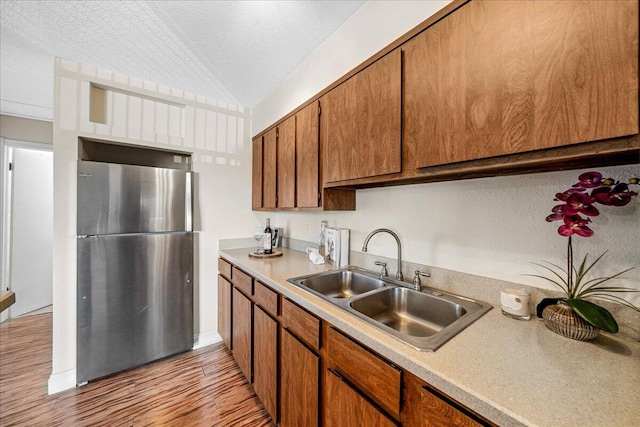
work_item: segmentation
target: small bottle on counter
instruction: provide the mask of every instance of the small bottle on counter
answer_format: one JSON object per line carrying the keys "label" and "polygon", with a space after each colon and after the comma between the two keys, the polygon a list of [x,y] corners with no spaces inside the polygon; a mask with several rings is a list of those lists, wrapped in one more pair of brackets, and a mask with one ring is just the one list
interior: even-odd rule
{"label": "small bottle on counter", "polygon": [[264,232],[263,244],[264,254],[272,254],[273,252],[273,242],[272,235],[273,237],[272,229],[270,225],[270,218],[266,218],[266,226]]}
{"label": "small bottle on counter", "polygon": [[325,239],[326,231],[325,231],[328,224],[327,220],[323,220],[322,222],[321,220],[321,229],[319,239],[319,251],[318,249],[319,255],[320,255],[324,257],[326,253],[325,248]]}

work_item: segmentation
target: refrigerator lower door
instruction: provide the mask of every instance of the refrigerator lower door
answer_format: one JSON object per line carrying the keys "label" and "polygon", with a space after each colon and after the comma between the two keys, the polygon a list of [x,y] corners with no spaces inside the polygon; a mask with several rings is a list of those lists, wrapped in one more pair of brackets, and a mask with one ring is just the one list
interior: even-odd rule
{"label": "refrigerator lower door", "polygon": [[193,290],[192,286],[193,264],[193,233],[172,233],[168,234],[143,234],[91,237],[78,239],[77,338],[77,382],[81,383],[190,349],[193,345]]}

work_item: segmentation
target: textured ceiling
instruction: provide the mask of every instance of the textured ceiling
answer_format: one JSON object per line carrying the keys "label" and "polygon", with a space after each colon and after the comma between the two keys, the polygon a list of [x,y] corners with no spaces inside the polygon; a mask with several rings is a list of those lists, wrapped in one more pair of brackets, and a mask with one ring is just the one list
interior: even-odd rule
{"label": "textured ceiling", "polygon": [[33,96],[20,100],[20,94],[16,87],[29,88],[29,78],[35,85],[53,81],[53,57],[57,56],[188,91],[214,99],[246,107],[254,106],[362,5],[364,1],[63,1],[29,1],[1,0],[0,5],[0,58],[3,99],[10,97],[12,102],[25,103],[33,102]]}

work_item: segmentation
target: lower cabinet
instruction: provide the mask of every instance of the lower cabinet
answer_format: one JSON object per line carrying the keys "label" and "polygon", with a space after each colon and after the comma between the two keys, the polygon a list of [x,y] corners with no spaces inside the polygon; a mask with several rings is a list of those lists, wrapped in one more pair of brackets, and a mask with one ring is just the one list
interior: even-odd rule
{"label": "lower cabinet", "polygon": [[263,309],[256,305],[254,306],[253,329],[253,340],[254,360],[253,371],[254,389],[256,394],[275,423],[278,418],[278,400],[277,396],[278,368],[278,334],[279,326],[276,320],[272,319]]}
{"label": "lower cabinet", "polygon": [[319,425],[319,417],[320,363],[320,357],[303,344],[287,330],[283,329],[281,336],[281,359],[280,427],[315,426]]}
{"label": "lower cabinet", "polygon": [[422,427],[477,427],[482,426],[491,427],[495,425],[451,398],[410,373],[405,373],[403,400],[403,407],[402,426]]}
{"label": "lower cabinet", "polygon": [[247,380],[253,383],[254,390],[274,423],[281,427],[316,426],[402,426],[459,427],[492,426],[495,425],[413,375],[401,369],[363,344],[314,315],[241,270],[225,261],[219,263],[221,272],[218,282],[219,331]]}
{"label": "lower cabinet", "polygon": [[231,335],[232,337],[231,324],[232,319],[231,310],[232,286],[230,282],[225,279],[222,275],[218,275],[218,302],[219,306],[218,313],[218,331],[228,349],[231,350]]}
{"label": "lower cabinet", "polygon": [[237,289],[233,287],[232,310],[232,347],[233,355],[241,370],[250,383],[252,380],[252,304],[250,299],[248,298]]}
{"label": "lower cabinet", "polygon": [[371,403],[361,395],[359,391],[352,385],[340,374],[332,369],[325,369],[325,403],[324,423],[325,427],[377,426],[382,427],[388,427],[399,425],[387,417]]}

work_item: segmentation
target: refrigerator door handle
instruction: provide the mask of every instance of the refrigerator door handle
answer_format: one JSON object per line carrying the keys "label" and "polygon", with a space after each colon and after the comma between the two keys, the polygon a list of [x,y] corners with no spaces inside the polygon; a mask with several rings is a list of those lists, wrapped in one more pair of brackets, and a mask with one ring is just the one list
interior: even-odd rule
{"label": "refrigerator door handle", "polygon": [[188,171],[186,175],[185,186],[185,231],[193,231],[192,220],[192,187],[193,189],[192,183],[192,179],[193,173]]}

